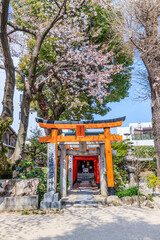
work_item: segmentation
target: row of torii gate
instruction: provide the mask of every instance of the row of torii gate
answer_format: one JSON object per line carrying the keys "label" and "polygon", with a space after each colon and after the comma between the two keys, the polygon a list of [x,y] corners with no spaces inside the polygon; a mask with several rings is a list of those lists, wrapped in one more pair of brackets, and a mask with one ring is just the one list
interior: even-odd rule
{"label": "row of torii gate", "polygon": [[[39,118],[35,118],[41,128],[51,129],[51,134],[44,137],[40,137],[38,141],[48,143],[47,154],[47,193],[45,197],[47,200],[47,196],[53,200],[56,193],[57,179],[57,156],[61,156],[60,169],[60,191],[62,196],[65,197],[67,194],[67,183],[66,170],[68,165],[68,173],[69,185],[72,189],[73,179],[72,173],[73,163],[73,156],[98,156],[99,160],[100,189],[102,195],[114,195],[114,184],[113,167],[112,156],[111,141],[122,141],[122,136],[113,134],[113,136],[110,132],[110,128],[121,126],[126,117],[123,117],[114,119],[98,121],[58,121],[46,120]],[[100,134],[97,136],[86,136],[85,129],[104,129],[104,134]],[[62,130],[65,129],[76,129],[76,136],[68,136],[58,135],[58,130]],[[72,147],[78,144],[80,149],[76,150]],[[60,151],[57,150],[58,143],[60,146]],[[93,145],[97,147],[96,149],[91,148]]]}

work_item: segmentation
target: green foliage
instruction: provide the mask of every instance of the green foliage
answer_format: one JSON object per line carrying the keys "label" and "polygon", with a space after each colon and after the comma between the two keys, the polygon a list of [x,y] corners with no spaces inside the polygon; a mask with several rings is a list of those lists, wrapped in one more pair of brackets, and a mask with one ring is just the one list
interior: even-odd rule
{"label": "green foliage", "polygon": [[125,186],[123,180],[122,179],[121,172],[120,174],[119,169],[117,169],[119,170],[115,169],[115,165],[113,168],[114,178],[114,187],[115,191],[119,191],[124,189]]}
{"label": "green foliage", "polygon": [[115,196],[116,195],[120,198],[128,196],[131,196],[138,195],[138,188],[137,187],[133,187],[126,190],[120,191],[115,192]]}
{"label": "green foliage", "polygon": [[118,180],[118,176],[115,175],[115,185],[118,192],[119,188],[118,190],[118,184],[120,184],[120,188],[123,188],[125,183],[127,183],[128,179],[128,174],[126,170],[125,169],[124,162],[124,158],[127,154],[127,150],[130,145],[130,143],[125,141],[119,141],[112,143],[112,149],[116,150],[117,151],[117,155],[115,156],[113,156],[113,165],[114,171],[118,172],[119,176],[120,177],[123,183],[121,186],[120,182],[122,182]]}
{"label": "green foliage", "polygon": [[150,201],[153,202],[154,202],[153,196],[150,194],[148,194],[149,198]]}
{"label": "green foliage", "polygon": [[155,176],[156,175],[152,174],[148,177],[146,177],[147,182],[146,180],[146,182],[148,186],[148,187],[153,189],[154,192],[156,187],[156,186],[160,186],[160,178]]}
{"label": "green foliage", "polygon": [[22,160],[19,164],[17,168],[16,169],[19,173],[18,172],[18,177],[22,179],[39,178],[40,180],[40,182],[38,188],[38,192],[40,199],[42,199],[45,192],[46,194],[47,190],[47,176],[45,167],[44,169],[37,166],[35,162],[27,160]]}
{"label": "green foliage", "polygon": [[24,210],[24,212],[23,210],[21,214],[24,215],[29,215],[31,213],[29,212]]}
{"label": "green foliage", "polygon": [[[156,156],[155,147],[153,146],[134,146],[133,149],[133,151],[136,157],[139,158],[156,158]],[[144,170],[147,169],[151,171],[155,171],[156,167],[156,161],[148,161],[143,164],[143,168]]]}
{"label": "green foliage", "polygon": [[113,160],[114,164],[115,164],[120,167],[123,168],[123,159],[127,154],[127,150],[130,145],[130,143],[129,142],[124,140],[125,141],[116,141],[113,143],[112,144],[112,149],[117,150],[117,152],[116,156],[113,156]]}
{"label": "green foliage", "polygon": [[1,140],[3,136],[3,135],[11,124],[12,124],[13,120],[12,118],[3,118],[1,119],[0,117],[0,142]]}
{"label": "green foliage", "polygon": [[25,147],[25,153],[27,154],[26,159],[21,161],[18,165],[16,169],[19,173],[18,172],[18,177],[23,179],[38,178],[40,179],[40,182],[38,188],[38,193],[41,200],[47,191],[47,172],[45,167],[39,167],[37,164],[38,160],[44,159],[43,160],[43,161],[46,165],[47,157],[47,145],[44,143],[39,143],[39,138],[42,134],[40,129],[36,128],[31,131],[32,133],[31,138],[27,141],[29,142]]}
{"label": "green foliage", "polygon": [[136,146],[132,149],[134,149],[134,153],[136,157],[141,158],[154,158],[156,156],[155,147],[153,146]]}
{"label": "green foliage", "polygon": [[39,137],[43,136],[41,130],[36,127],[36,128],[31,130],[31,132],[32,134],[25,147],[25,152],[27,155],[27,159],[31,161],[37,161],[42,160],[46,165],[47,157],[47,144],[45,143],[39,143]]}
{"label": "green foliage", "polygon": [[8,148],[4,147],[3,142],[3,136],[6,131],[8,128],[12,123],[13,119],[9,117],[5,117],[7,118],[0,118],[0,178],[4,179],[5,178],[10,178],[12,173],[11,174],[11,170],[9,166],[9,162],[7,158],[6,154],[8,150]]}

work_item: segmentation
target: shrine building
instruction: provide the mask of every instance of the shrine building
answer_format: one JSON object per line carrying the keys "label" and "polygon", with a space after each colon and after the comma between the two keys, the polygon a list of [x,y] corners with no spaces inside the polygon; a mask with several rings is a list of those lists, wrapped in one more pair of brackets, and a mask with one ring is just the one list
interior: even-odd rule
{"label": "shrine building", "polygon": [[[111,141],[122,141],[122,136],[113,134],[110,133],[110,128],[118,127],[122,125],[122,124],[126,117],[123,117],[114,119],[98,121],[60,121],[46,120],[39,118],[35,118],[41,128],[51,129],[51,135],[39,138],[39,142],[44,142],[48,143],[47,152],[47,192],[44,196],[44,201],[41,202],[41,208],[43,209],[47,208],[58,207],[59,202],[58,195],[56,192],[57,182],[57,159],[60,159],[60,192],[62,197],[67,197],[67,177],[68,175],[69,189],[72,189],[75,182],[78,181],[90,181],[94,180],[100,188],[101,196],[114,195],[114,184],[113,167],[112,156]],[[62,135],[58,135],[58,130],[66,130],[75,129],[77,133],[69,133],[64,136]],[[95,129],[103,129],[104,133],[97,135],[97,133],[85,131],[86,130]]]}

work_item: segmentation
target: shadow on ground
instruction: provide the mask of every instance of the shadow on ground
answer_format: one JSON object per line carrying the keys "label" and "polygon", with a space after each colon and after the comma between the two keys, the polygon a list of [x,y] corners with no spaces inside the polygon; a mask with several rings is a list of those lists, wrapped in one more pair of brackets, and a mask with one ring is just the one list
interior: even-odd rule
{"label": "shadow on ground", "polygon": [[36,240],[160,240],[160,210],[147,210],[135,208],[113,207],[100,207],[102,208],[90,209],[78,209],[70,208],[66,209],[64,214],[50,215],[33,215],[29,216],[15,215],[6,215],[0,214],[0,239],[8,240],[12,239],[17,240],[21,239]]}

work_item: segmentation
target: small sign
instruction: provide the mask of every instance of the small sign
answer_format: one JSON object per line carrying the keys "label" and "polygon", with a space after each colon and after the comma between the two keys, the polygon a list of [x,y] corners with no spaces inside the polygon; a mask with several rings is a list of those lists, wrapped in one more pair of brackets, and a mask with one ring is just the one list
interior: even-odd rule
{"label": "small sign", "polygon": [[84,137],[85,135],[85,125],[77,125],[76,128],[76,136],[79,137]]}
{"label": "small sign", "polygon": [[84,168],[83,171],[83,172],[88,173],[88,168]]}

